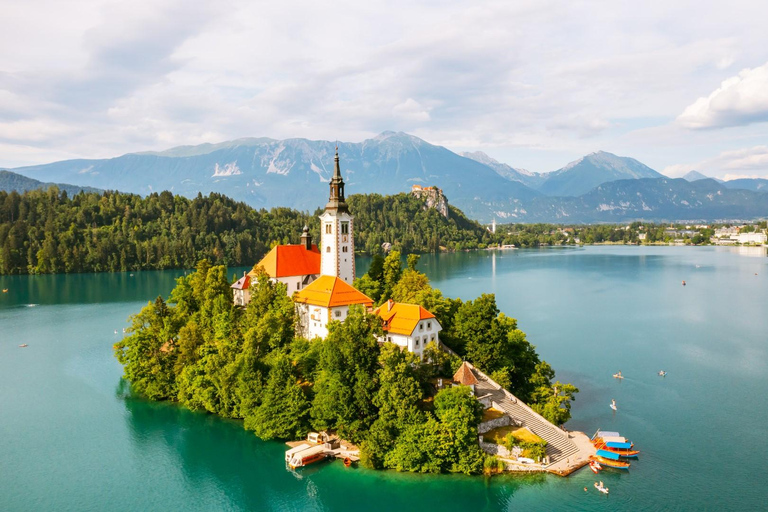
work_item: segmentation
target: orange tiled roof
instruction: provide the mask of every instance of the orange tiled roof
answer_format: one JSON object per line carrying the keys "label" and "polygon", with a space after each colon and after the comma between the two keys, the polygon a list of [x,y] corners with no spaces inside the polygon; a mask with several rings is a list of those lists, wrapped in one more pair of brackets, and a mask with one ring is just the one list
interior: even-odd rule
{"label": "orange tiled roof", "polygon": [[342,280],[334,276],[322,275],[306,287],[294,295],[295,302],[327,307],[331,307],[358,304],[363,304],[370,307],[374,301]]}
{"label": "orange tiled roof", "polygon": [[396,303],[392,301],[387,302],[372,312],[381,317],[383,321],[383,327],[386,332],[410,336],[416,328],[420,320],[427,319],[435,319],[434,315],[420,305],[401,303]]}
{"label": "orange tiled roof", "polygon": [[[280,245],[276,246],[262,258],[258,265],[263,267],[269,276],[273,278],[319,274],[321,266],[321,254],[317,246],[313,244],[311,250],[307,250],[304,246],[300,244],[294,245]],[[253,279],[257,276],[252,270],[249,274]]]}
{"label": "orange tiled roof", "polygon": [[465,360],[462,364],[456,373],[453,377],[453,380],[463,385],[474,385],[478,384],[478,381],[467,362]]}

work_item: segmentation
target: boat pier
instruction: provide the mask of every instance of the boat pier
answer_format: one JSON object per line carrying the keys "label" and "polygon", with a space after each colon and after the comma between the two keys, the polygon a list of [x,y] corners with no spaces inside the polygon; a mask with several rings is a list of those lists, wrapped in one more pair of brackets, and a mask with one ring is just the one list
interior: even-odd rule
{"label": "boat pier", "polygon": [[592,444],[590,439],[585,433],[576,431],[568,432],[554,425],[533,410],[474,366],[469,365],[478,382],[475,392],[478,397],[510,416],[516,425],[526,427],[537,436],[547,441],[545,460],[541,463],[521,463],[511,459],[504,459],[508,471],[519,472],[547,472],[561,476],[567,476],[588,464],[590,456],[595,454],[596,450]]}
{"label": "boat pier", "polygon": [[[311,433],[307,440],[293,441],[285,442],[291,449],[286,453],[293,455],[294,453],[298,454],[305,450],[317,447],[322,446],[322,458],[327,459],[331,458],[335,459],[339,459],[353,463],[359,462],[360,458],[359,453],[359,448],[353,444],[334,436],[319,437],[317,433]],[[287,464],[290,461],[286,460]]]}

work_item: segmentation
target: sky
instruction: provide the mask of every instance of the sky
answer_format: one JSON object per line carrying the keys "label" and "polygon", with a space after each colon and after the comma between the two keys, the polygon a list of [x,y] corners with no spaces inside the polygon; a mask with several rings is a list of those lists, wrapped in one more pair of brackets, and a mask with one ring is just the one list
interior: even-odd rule
{"label": "sky", "polygon": [[717,178],[768,177],[768,2],[731,0],[727,2],[677,1],[654,2],[604,1],[367,1],[295,2],[140,0],[0,0],[3,23],[0,39],[0,167],[10,168],[73,158],[107,158],[129,153],[247,137],[302,138],[359,142],[388,130],[406,132],[455,151],[481,151],[511,166],[538,172],[551,171],[598,149],[633,158],[675,178],[693,169]]}

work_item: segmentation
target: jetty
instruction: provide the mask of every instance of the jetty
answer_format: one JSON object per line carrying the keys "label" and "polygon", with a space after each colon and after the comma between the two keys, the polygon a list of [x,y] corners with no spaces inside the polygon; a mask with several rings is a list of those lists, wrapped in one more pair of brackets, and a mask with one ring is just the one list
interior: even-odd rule
{"label": "jetty", "polygon": [[285,442],[291,448],[286,452],[287,456],[292,455],[308,449],[322,446],[323,450],[320,453],[327,459],[331,458],[335,459],[348,460],[352,462],[359,462],[360,458],[359,453],[359,448],[355,445],[347,441],[340,438],[332,433],[327,433],[323,432],[318,434],[313,432],[309,434],[306,440],[292,441]]}

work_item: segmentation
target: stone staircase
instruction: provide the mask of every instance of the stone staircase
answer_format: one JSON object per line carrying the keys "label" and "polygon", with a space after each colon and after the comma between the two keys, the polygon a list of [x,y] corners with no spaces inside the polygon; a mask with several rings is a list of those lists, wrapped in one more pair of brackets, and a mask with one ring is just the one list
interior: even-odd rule
{"label": "stone staircase", "polygon": [[567,433],[549,422],[507,391],[501,388],[492,380],[473,366],[473,370],[479,382],[476,386],[476,396],[490,395],[494,405],[506,413],[523,426],[529,429],[538,436],[547,441],[546,451],[551,465],[567,459],[578,453],[579,449]]}

